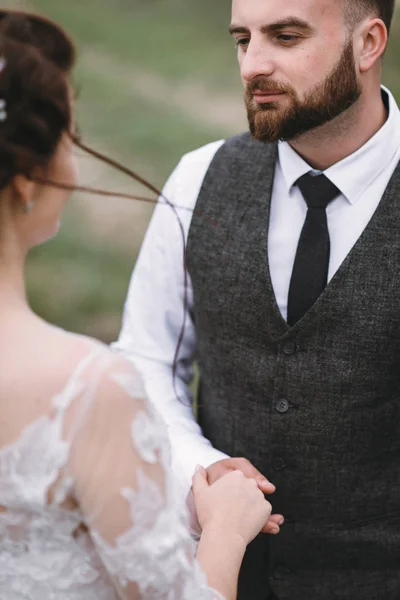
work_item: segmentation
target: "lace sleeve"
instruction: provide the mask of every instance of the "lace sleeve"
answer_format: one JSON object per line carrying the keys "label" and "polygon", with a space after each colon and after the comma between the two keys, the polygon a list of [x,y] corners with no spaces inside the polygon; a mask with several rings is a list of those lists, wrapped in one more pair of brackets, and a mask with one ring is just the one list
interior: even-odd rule
{"label": "lace sleeve", "polygon": [[114,359],[100,375],[84,414],[79,416],[79,427],[75,424],[68,471],[74,483],[74,492],[97,550],[122,600],[212,600],[221,599],[220,595],[208,588],[205,577],[194,558],[194,549],[188,533],[186,509],[180,504],[169,474],[169,448],[165,427],[143,396],[142,388],[133,367],[122,359]]}

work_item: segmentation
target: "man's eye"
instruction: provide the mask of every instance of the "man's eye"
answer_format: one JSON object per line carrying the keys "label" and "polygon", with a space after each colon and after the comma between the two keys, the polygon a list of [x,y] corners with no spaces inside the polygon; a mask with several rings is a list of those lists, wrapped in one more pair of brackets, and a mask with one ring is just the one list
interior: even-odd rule
{"label": "man's eye", "polygon": [[242,38],[240,39],[236,39],[236,45],[237,47],[246,48],[249,44],[249,38]]}
{"label": "man's eye", "polygon": [[284,43],[291,43],[295,42],[299,40],[299,36],[287,34],[281,34],[278,36],[278,40]]}

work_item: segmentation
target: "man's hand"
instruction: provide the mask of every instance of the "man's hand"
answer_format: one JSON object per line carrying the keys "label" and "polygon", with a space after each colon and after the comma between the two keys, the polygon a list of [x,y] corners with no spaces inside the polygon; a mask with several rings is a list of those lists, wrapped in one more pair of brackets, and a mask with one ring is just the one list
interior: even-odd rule
{"label": "man's hand", "polygon": [[[265,476],[260,473],[246,458],[229,458],[214,463],[206,469],[209,483],[210,485],[222,477],[229,472],[235,470],[240,470],[245,476],[256,480],[261,491],[265,494],[272,494],[276,489],[274,485],[267,480]],[[284,521],[283,515],[273,514],[267,522],[262,531],[265,533],[276,534],[280,532],[280,525],[282,525]]]}

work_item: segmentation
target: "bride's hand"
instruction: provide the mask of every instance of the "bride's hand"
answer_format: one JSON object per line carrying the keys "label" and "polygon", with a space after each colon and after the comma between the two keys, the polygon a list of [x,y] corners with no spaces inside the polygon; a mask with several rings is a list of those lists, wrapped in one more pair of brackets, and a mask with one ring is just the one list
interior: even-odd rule
{"label": "bride's hand", "polygon": [[204,468],[200,467],[194,476],[192,488],[199,522],[203,530],[210,529],[235,533],[243,539],[247,546],[261,531],[270,517],[272,508],[270,503],[266,499],[254,479],[246,478],[240,470],[230,472],[210,486],[207,480],[207,474]]}

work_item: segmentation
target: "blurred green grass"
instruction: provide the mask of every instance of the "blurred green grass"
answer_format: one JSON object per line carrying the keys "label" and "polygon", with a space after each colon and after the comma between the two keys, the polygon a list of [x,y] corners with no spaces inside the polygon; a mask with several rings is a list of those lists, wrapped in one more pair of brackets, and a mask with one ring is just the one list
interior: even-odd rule
{"label": "blurred green grass", "polygon": [[[234,110],[231,117],[218,124],[218,106],[213,109],[214,100],[224,106],[225,99],[235,107],[241,105],[241,89],[233,44],[227,32],[230,16],[230,0],[34,0],[30,0],[29,7],[60,22],[78,43],[78,65],[74,79],[79,95],[77,102],[77,117],[84,139],[115,157],[160,186],[183,153],[210,141],[231,135],[243,127]],[[83,199],[79,195],[67,208],[60,233],[54,240],[31,252],[27,268],[28,292],[33,308],[46,319],[68,329],[83,332],[110,342],[117,337],[127,287],[142,235],[151,212],[148,206],[136,207],[136,212],[127,212],[116,226],[107,231],[107,220],[113,216],[111,211],[99,216],[97,199],[84,200],[92,209],[83,211]],[[400,22],[396,18],[385,62],[384,81],[400,101]],[[81,176],[98,187],[136,192],[137,186],[112,174],[99,174],[93,161],[85,161]],[[8,5],[23,8],[23,0],[9,0]],[[97,227],[98,218],[103,219],[102,227]],[[202,91],[196,96],[197,85]]]}
{"label": "blurred green grass", "polygon": [[184,77],[199,77],[215,84],[232,85],[232,78],[238,77],[235,68],[234,46],[227,33],[230,16],[230,0],[161,0],[70,0],[66,2],[51,0],[34,0],[33,5],[39,10],[64,24],[72,33],[79,44],[88,45],[97,50],[109,52],[117,58],[128,61],[131,65],[138,64],[176,79]]}
{"label": "blurred green grass", "polygon": [[168,104],[168,99],[160,98],[159,102],[147,100],[139,93],[132,91],[134,84],[128,87],[127,82],[112,75],[94,70],[84,62],[76,78],[81,91],[78,103],[78,122],[84,138],[99,140],[107,146],[108,150],[132,167],[138,162],[143,165],[144,174],[152,178],[152,182],[160,187],[181,153],[213,140],[215,136],[220,137],[227,133],[222,128],[218,129],[197,122]]}

